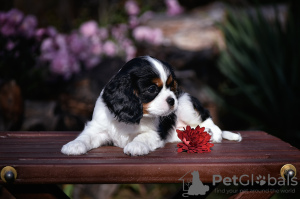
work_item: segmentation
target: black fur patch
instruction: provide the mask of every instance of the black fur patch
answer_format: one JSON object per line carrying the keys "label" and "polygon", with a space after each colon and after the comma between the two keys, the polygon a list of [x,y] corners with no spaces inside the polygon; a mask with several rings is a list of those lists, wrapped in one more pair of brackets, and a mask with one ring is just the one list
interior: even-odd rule
{"label": "black fur patch", "polygon": [[209,118],[211,117],[210,112],[202,106],[202,105],[198,99],[192,96],[190,96],[192,104],[193,104],[194,109],[198,112],[201,117],[202,121],[204,121]]}
{"label": "black fur patch", "polygon": [[136,123],[138,124],[139,123],[143,113],[142,110],[142,105],[139,98],[135,95],[134,96],[134,92],[132,88],[132,83],[129,77],[123,76],[124,77],[116,78],[116,77],[105,87],[104,92],[102,97],[105,103],[108,108],[115,116],[119,122],[132,123],[132,124]]}
{"label": "black fur patch", "polygon": [[[147,60],[147,57],[139,57],[131,60],[124,65],[121,69],[108,83],[105,87],[103,93],[102,97],[106,105],[110,111],[114,114],[116,118],[119,122],[123,122],[131,124],[138,124],[143,116],[143,104],[149,103],[157,96],[161,89],[159,86],[153,88],[154,83],[153,80],[159,78],[159,73],[153,66],[151,62]],[[173,81],[177,81],[173,70],[171,66],[166,63],[161,62],[168,76],[170,73],[173,77]],[[162,117],[162,121],[161,132],[170,129],[166,121],[170,122],[171,120],[167,118]],[[178,91],[176,88],[175,95],[178,95]],[[174,125],[176,121],[172,121],[172,125]],[[150,87],[152,87],[152,91],[150,92]]]}
{"label": "black fur patch", "polygon": [[143,115],[143,109],[141,101],[139,97],[135,94],[136,82],[138,78],[139,80],[138,74],[134,74],[142,69],[148,68],[149,64],[146,60],[142,59],[135,58],[125,64],[122,68],[109,82],[105,87],[102,97],[105,103],[108,108],[115,116],[118,121],[133,124],[139,124],[140,121]]}
{"label": "black fur patch", "polygon": [[160,136],[162,140],[165,140],[169,134],[169,132],[173,127],[175,130],[175,126],[177,118],[177,117],[175,113],[171,113],[170,115],[161,117],[159,118],[159,122],[158,131]]}

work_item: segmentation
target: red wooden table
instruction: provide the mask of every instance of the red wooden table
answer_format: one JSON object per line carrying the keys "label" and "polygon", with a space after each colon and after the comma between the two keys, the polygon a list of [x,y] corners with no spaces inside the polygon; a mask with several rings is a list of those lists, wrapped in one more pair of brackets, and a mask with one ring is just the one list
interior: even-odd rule
{"label": "red wooden table", "polygon": [[[70,184],[83,183],[182,183],[185,181],[192,181],[191,171],[198,171],[200,178],[203,183],[218,183],[215,181],[221,181],[220,183],[234,183],[233,176],[237,177],[237,183],[245,185],[255,184],[254,180],[259,176],[280,181],[280,171],[284,164],[291,164],[300,170],[300,151],[279,139],[264,132],[256,131],[245,131],[240,132],[243,138],[242,142],[225,141],[215,145],[210,153],[199,154],[177,153],[177,147],[175,143],[169,143],[163,148],[157,150],[145,156],[131,157],[124,154],[121,148],[110,146],[103,147],[91,150],[86,154],[78,156],[69,156],[59,153],[62,145],[75,138],[79,132],[0,132],[0,170],[6,166],[12,166],[17,171],[17,177],[12,184],[8,184],[1,180],[0,183],[7,190],[21,195],[20,187],[24,187],[28,190],[30,185],[48,185],[72,183]],[[262,194],[261,196],[268,197],[274,194],[270,190],[267,194],[262,190],[255,193],[247,191],[236,193],[233,197],[245,196],[248,194]],[[300,179],[299,171],[294,179]]]}

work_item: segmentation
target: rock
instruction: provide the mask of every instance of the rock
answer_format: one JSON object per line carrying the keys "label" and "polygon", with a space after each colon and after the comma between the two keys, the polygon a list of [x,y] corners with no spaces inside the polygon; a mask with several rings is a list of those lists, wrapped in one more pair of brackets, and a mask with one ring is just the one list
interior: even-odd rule
{"label": "rock", "polygon": [[176,47],[183,50],[194,51],[199,51],[215,47],[216,46],[219,48],[224,48],[224,40],[221,31],[214,25],[218,22],[221,22],[225,16],[225,4],[217,2],[204,7],[197,8],[192,11],[185,14],[174,17],[169,17],[165,15],[157,15],[146,23],[147,26],[159,28],[162,30],[164,37],[163,41],[164,45]]}
{"label": "rock", "polygon": [[96,67],[91,70],[86,72],[75,78],[63,88],[63,92],[60,94],[58,102],[57,113],[59,115],[59,119],[57,127],[56,126],[57,130],[82,130],[84,126],[87,121],[91,120],[92,115],[96,100],[99,96],[101,91],[106,84],[118,71],[124,64],[124,61],[118,58],[113,59],[106,59],[100,64]]}
{"label": "rock", "polygon": [[18,130],[20,127],[22,123],[23,113],[23,102],[21,90],[19,86],[14,79],[10,81],[4,82],[0,87],[0,130]]}
{"label": "rock", "polygon": [[58,117],[55,111],[57,104],[55,101],[42,101],[26,100],[25,102],[25,106],[24,121],[21,130],[26,131],[51,131],[55,130],[58,121]]}

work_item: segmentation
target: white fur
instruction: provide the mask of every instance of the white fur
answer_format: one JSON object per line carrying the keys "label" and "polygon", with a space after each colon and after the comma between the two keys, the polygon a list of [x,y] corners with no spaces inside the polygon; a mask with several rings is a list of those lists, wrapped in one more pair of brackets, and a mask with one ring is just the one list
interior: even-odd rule
{"label": "white fur", "polygon": [[190,98],[189,94],[185,93],[179,98],[179,107],[178,107],[176,115],[177,115],[177,124],[176,128],[181,129],[185,128],[188,124],[189,125],[193,128],[194,128],[198,125],[201,124],[202,120],[198,112],[196,112],[191,101],[190,102]]}
{"label": "white fur", "polygon": [[205,127],[205,129],[211,136],[211,141],[216,143],[220,143],[221,142],[223,138],[229,140],[236,141],[240,142],[242,139],[241,135],[239,133],[235,133],[228,131],[221,131],[221,129],[216,125],[214,123],[210,117],[203,122],[201,123],[200,127]]}
{"label": "white fur", "polygon": [[233,133],[229,131],[222,131],[222,138],[229,140],[238,141],[239,143],[242,139],[241,135],[239,134],[241,133]]}
{"label": "white fur", "polygon": [[152,118],[143,117],[141,120],[139,125],[135,124],[135,125],[119,122],[115,119],[113,115],[108,109],[102,99],[102,92],[96,103],[92,120],[88,122],[81,134],[74,140],[68,143],[62,147],[61,152],[68,155],[78,155],[86,153],[89,150],[93,148],[97,148],[112,142],[114,146],[124,148],[124,153],[135,156],[140,155],[148,154],[149,152],[161,147],[164,146],[164,142],[160,138],[156,131],[156,127],[158,122],[158,117]]}
{"label": "white fur", "polygon": [[[160,92],[156,97],[150,104],[149,102],[149,108],[148,106],[147,110],[149,113],[149,114],[143,116],[149,116],[147,115],[154,116],[166,116],[173,112],[173,111],[177,109],[178,105],[178,101],[174,93],[168,89],[164,86]],[[172,107],[169,106],[166,99],[170,97],[174,99],[174,106]]]}
{"label": "white fur", "polygon": [[150,57],[145,58],[154,65],[155,69],[159,72],[161,80],[165,83],[167,80],[169,74],[167,74],[164,68],[160,62],[154,58]]}
{"label": "white fur", "polygon": [[[179,102],[178,108],[176,111],[177,118],[176,129],[182,130],[188,125],[192,127],[192,128],[196,128],[199,124],[201,128],[202,127],[205,127],[205,129],[211,136],[211,142],[220,143],[222,140],[222,138],[235,141],[241,141],[242,139],[241,135],[227,131],[221,131],[221,130],[218,126],[214,124],[213,119],[209,118],[204,121],[202,121],[202,119],[198,112],[194,109],[192,102],[191,102],[189,94],[185,93],[184,94],[180,96],[178,100]],[[176,132],[175,132],[168,138],[167,142],[176,142],[181,141],[178,137]]]}
{"label": "white fur", "polygon": [[[156,97],[149,105],[147,109],[148,113],[143,115],[144,117],[151,116],[156,116],[154,117],[161,116],[166,116],[173,112],[173,111],[177,109],[178,105],[178,101],[174,93],[168,88],[166,88],[166,83],[168,76],[168,75],[163,67],[158,60],[155,59],[150,57],[145,58],[150,62],[151,62],[154,67],[159,74],[160,78],[163,82],[163,86],[160,92]],[[170,107],[167,102],[167,98],[169,98],[170,97],[174,99],[174,106]]]}
{"label": "white fur", "polygon": [[[162,89],[155,99],[150,103],[147,109],[148,113],[143,116],[139,124],[127,124],[122,122],[118,122],[114,116],[107,107],[102,98],[103,90],[101,93],[95,105],[93,116],[91,121],[87,123],[81,134],[74,140],[66,144],[62,147],[61,152],[68,155],[78,155],[83,154],[92,149],[111,143],[115,146],[124,148],[124,153],[133,156],[144,155],[158,148],[163,147],[166,142],[176,142],[180,141],[178,137],[175,129],[171,129],[169,135],[165,141],[161,139],[157,131],[157,127],[159,123],[159,116],[166,116],[176,110],[177,119],[176,128],[182,129],[188,125],[194,128],[198,125],[205,128],[211,135],[211,141],[216,142],[221,142],[222,137],[231,140],[241,141],[241,136],[227,131],[222,132],[219,127],[214,124],[211,118],[202,121],[201,117],[197,111],[194,108],[189,95],[185,93],[177,99],[175,95],[165,84],[168,76],[162,65],[156,60],[149,57],[147,59],[152,62],[157,71],[159,71],[160,76],[164,84]],[[171,97],[175,100],[173,108],[169,106],[166,101],[167,97]]]}

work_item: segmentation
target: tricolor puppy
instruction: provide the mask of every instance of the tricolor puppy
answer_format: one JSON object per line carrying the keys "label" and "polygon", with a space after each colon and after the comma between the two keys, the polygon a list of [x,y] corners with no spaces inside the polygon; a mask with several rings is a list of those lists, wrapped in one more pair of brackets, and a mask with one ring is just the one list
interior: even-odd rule
{"label": "tricolor puppy", "polygon": [[94,109],[92,120],[88,122],[80,135],[74,140],[66,144],[62,147],[61,152],[68,155],[78,155],[83,154],[92,149],[105,145],[112,144],[119,147],[124,148],[124,153],[132,156],[145,155],[154,150],[162,147],[168,142],[179,142],[177,135],[176,130],[188,126],[195,127],[198,125],[205,128],[211,135],[211,142],[221,142],[222,138],[238,141],[242,139],[240,135],[226,131],[222,131],[213,122],[208,111],[204,109],[198,100],[186,93],[179,90],[174,72],[170,65],[149,56],[144,56],[133,59],[125,64],[113,78],[108,83],[101,92]]}

